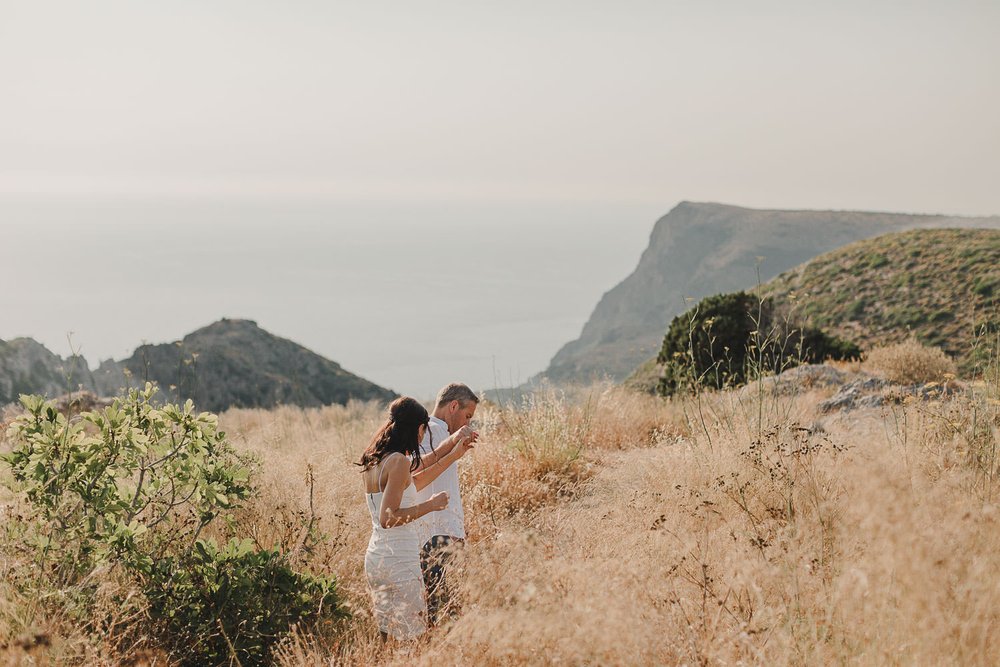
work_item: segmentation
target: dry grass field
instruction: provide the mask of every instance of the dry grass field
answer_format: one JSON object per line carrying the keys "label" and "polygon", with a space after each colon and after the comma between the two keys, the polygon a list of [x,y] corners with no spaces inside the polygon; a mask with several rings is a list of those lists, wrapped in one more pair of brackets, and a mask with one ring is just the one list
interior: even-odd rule
{"label": "dry grass field", "polygon": [[[992,665],[1000,663],[1000,498],[996,476],[1000,421],[1000,386],[980,378],[945,398],[905,399],[877,408],[822,415],[816,406],[833,391],[805,386],[792,395],[750,390],[721,392],[668,401],[606,385],[544,394],[517,409],[483,405],[477,415],[482,443],[460,464],[470,542],[461,560],[461,615],[414,645],[381,645],[373,620],[362,565],[370,528],[355,461],[381,417],[378,406],[363,404],[318,409],[232,410],[220,416],[234,446],[259,456],[258,493],[237,516],[233,530],[263,546],[280,545],[299,567],[334,575],[353,615],[330,626],[298,630],[281,644],[274,659],[279,665],[764,664]],[[111,608],[101,634],[83,631],[81,621],[59,614],[53,601],[25,599],[5,576],[26,564],[5,544],[0,578],[0,664],[170,664],[154,647],[141,647],[142,618],[115,618]],[[14,497],[2,498],[10,513]]]}

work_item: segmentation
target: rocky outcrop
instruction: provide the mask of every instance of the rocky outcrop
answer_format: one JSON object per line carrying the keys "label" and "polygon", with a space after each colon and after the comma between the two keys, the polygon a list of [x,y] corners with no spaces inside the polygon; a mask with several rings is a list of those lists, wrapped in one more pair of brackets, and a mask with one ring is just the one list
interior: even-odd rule
{"label": "rocky outcrop", "polygon": [[250,320],[223,319],[185,336],[183,340],[167,344],[140,346],[130,358],[119,362],[102,364],[97,373],[104,391],[119,385],[135,385],[155,381],[170,400],[193,399],[202,410],[221,411],[230,407],[265,408],[286,404],[308,407],[346,403],[352,399],[390,401],[396,394],[347,371],[338,364],[288,340],[269,333]]}
{"label": "rocky outcrop", "polygon": [[842,412],[857,409],[878,407],[901,403],[909,399],[930,400],[948,397],[965,390],[963,385],[954,381],[943,383],[934,382],[910,385],[897,385],[878,377],[864,376],[844,385],[830,398],[818,404],[821,413]]}
{"label": "rocky outcrop", "polygon": [[818,411],[822,414],[836,413],[903,403],[908,400],[926,401],[950,397],[967,390],[967,386],[954,380],[941,383],[933,382],[909,385],[901,385],[874,374],[856,370],[845,370],[824,364],[805,364],[788,370],[777,375],[764,377],[758,382],[749,383],[738,390],[741,399],[753,400],[761,390],[767,396],[795,396],[813,390],[834,393],[818,403]]}
{"label": "rocky outcrop", "polygon": [[232,407],[267,408],[285,404],[307,407],[346,403],[352,399],[388,401],[396,397],[395,393],[348,372],[335,362],[320,356],[293,342],[268,333],[252,321],[224,319],[187,335],[182,341],[159,345],[142,345],[130,358],[120,361],[106,360],[92,373],[82,356],[63,360],[32,339],[22,338],[0,344],[0,406],[16,402],[20,393],[38,394],[53,397],[69,394],[67,406],[81,404],[80,391],[90,392],[86,397],[96,405],[103,404],[97,397],[118,395],[124,388],[141,386],[148,381],[158,384],[164,399],[174,401],[193,399],[200,409],[219,411]]}
{"label": "rocky outcrop", "polygon": [[0,341],[0,405],[16,402],[20,394],[41,394],[53,396],[82,389],[90,391],[96,391],[95,381],[84,358],[76,355],[65,359],[53,353],[41,344],[30,338],[17,338],[10,341]]}

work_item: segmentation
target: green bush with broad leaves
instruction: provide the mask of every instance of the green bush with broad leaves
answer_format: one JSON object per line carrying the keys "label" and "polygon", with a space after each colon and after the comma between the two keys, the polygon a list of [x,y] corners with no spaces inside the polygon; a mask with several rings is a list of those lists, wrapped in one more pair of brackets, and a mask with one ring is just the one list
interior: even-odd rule
{"label": "green bush with broad leaves", "polygon": [[221,546],[203,536],[206,528],[221,517],[229,520],[231,511],[250,496],[253,461],[234,452],[212,413],[196,412],[190,400],[182,406],[153,404],[155,388],[149,384],[142,390],[133,389],[102,411],[85,412],[71,420],[38,396],[21,396],[25,412],[11,423],[7,434],[14,448],[2,458],[9,466],[14,489],[24,495],[32,511],[23,526],[23,542],[34,551],[43,583],[57,590],[73,590],[77,613],[86,613],[87,587],[101,568],[118,568],[143,593],[156,637],[181,664],[226,664],[236,659],[243,665],[265,664],[271,647],[293,624],[341,614],[333,579],[295,572],[279,551],[256,550],[247,542],[233,539]]}

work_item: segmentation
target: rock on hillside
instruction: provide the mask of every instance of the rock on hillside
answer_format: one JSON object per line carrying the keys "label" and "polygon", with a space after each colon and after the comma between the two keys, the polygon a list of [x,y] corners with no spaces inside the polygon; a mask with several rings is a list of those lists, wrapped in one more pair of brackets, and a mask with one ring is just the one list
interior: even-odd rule
{"label": "rock on hillside", "polygon": [[838,211],[803,211],[757,210],[719,204],[683,202],[657,221],[648,246],[633,273],[602,297],[579,337],[562,348],[541,376],[555,382],[586,382],[599,375],[622,381],[641,363],[657,353],[670,320],[691,306],[686,300],[755,286],[758,264],[763,282],[816,256],[857,240],[912,228],[977,227],[1000,229],[1000,217],[979,218]]}
{"label": "rock on hillside", "polygon": [[219,411],[232,407],[265,408],[286,404],[308,407],[347,402],[351,399],[389,401],[396,397],[395,393],[348,372],[337,363],[320,356],[293,342],[270,334],[252,321],[224,319],[187,335],[176,343],[140,346],[130,358],[120,362],[106,362],[95,372],[101,393],[115,393],[119,386],[154,381],[171,400],[193,399],[200,409]]}
{"label": "rock on hillside", "polygon": [[85,360],[77,355],[64,360],[31,338],[17,338],[7,342],[0,341],[0,406],[17,401],[20,394],[41,394],[53,396],[80,389],[95,391],[95,381]]}
{"label": "rock on hillside", "polygon": [[760,386],[755,382],[735,390],[738,400],[759,400],[757,393],[763,391],[766,396],[793,396],[814,390],[825,390],[833,394],[816,405],[820,413],[845,412],[857,409],[872,408],[914,400],[928,401],[950,397],[968,390],[968,386],[956,381],[919,383],[906,385],[893,382],[881,376],[864,371],[844,369],[822,364],[805,364],[783,372],[779,375],[762,378]]}

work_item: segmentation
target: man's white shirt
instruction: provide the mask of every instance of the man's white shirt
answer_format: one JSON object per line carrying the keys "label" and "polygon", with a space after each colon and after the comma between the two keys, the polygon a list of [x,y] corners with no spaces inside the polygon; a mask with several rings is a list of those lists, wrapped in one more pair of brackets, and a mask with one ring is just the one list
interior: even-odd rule
{"label": "man's white shirt", "polygon": [[[460,492],[457,462],[452,464],[427,486],[417,492],[419,503],[428,500],[433,494],[444,491],[450,495],[448,505],[444,510],[427,513],[422,519],[425,542],[435,535],[443,535],[465,539],[464,522],[464,513]],[[450,436],[446,422],[431,415],[429,426],[420,445],[421,457],[431,453],[431,437],[436,448]]]}

